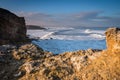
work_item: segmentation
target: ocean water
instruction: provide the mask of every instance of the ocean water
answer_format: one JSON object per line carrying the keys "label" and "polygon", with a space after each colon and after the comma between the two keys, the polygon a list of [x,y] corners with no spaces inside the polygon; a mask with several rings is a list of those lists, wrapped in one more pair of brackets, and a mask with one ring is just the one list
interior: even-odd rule
{"label": "ocean water", "polygon": [[77,27],[71,28],[73,27],[69,28],[67,27],[61,28],[63,27],[59,28],[57,28],[53,27],[49,28],[45,30],[28,30],[27,33],[28,34],[30,38],[35,38],[38,40],[33,40],[32,42],[37,45],[43,48],[44,50],[49,51],[55,54],[57,54],[65,52],[80,50],[85,50],[90,48],[93,49],[106,49],[105,34],[104,36],[105,30],[108,28],[102,27]]}

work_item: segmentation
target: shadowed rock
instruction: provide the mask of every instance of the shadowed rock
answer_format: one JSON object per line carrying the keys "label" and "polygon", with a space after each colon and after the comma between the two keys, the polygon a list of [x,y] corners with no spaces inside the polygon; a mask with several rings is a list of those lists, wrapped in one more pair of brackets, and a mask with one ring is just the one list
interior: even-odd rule
{"label": "shadowed rock", "polygon": [[26,29],[24,17],[19,17],[7,10],[0,8],[0,44],[12,43],[11,42],[13,43],[19,41],[24,41],[26,38]]}

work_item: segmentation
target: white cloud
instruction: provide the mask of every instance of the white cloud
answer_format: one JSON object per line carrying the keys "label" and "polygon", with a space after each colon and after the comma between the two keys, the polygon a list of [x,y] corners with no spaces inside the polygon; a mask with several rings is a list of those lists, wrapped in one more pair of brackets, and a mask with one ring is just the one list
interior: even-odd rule
{"label": "white cloud", "polygon": [[120,26],[120,16],[118,17],[114,17],[110,16],[112,17],[106,16],[100,16],[100,14],[104,13],[100,11],[92,11],[90,12],[83,12],[72,14],[67,14],[57,15],[53,15],[41,13],[31,13],[31,12],[29,13],[21,12],[17,15],[22,16],[24,16],[26,20],[26,23],[29,24],[36,25],[40,25],[50,27],[66,27],[73,26],[71,27],[78,26],[85,26],[89,27],[93,26],[91,27],[104,26]]}

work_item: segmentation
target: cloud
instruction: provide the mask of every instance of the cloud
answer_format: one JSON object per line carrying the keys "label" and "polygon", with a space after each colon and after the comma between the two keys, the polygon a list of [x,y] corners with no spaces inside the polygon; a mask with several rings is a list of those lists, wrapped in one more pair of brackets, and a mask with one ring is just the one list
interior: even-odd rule
{"label": "cloud", "polygon": [[99,13],[100,12],[82,12],[80,13],[74,14],[73,17],[75,17],[77,19],[91,19],[96,17]]}
{"label": "cloud", "polygon": [[49,27],[70,27],[68,26],[72,27],[81,26],[93,27],[102,26],[104,27],[107,26],[105,27],[109,26],[107,27],[112,26],[120,26],[120,16],[114,17],[116,16],[99,16],[104,12],[100,11],[92,11],[90,12],[81,12],[72,14],[68,14],[54,15],[42,13],[29,13],[21,12],[17,15],[22,16],[24,16],[26,20],[26,22],[27,24],[38,25]]}

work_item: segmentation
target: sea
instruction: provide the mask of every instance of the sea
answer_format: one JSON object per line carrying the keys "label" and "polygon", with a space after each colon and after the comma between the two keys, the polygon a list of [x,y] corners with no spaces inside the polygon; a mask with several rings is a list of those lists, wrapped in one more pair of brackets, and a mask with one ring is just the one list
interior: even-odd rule
{"label": "sea", "polygon": [[29,37],[33,39],[32,43],[39,46],[40,47],[47,51],[51,52],[55,54],[60,54],[66,52],[76,51],[78,50],[95,49],[106,49],[106,47],[105,34],[104,34],[107,28],[108,27],[49,27],[43,30],[27,30],[27,34]]}

